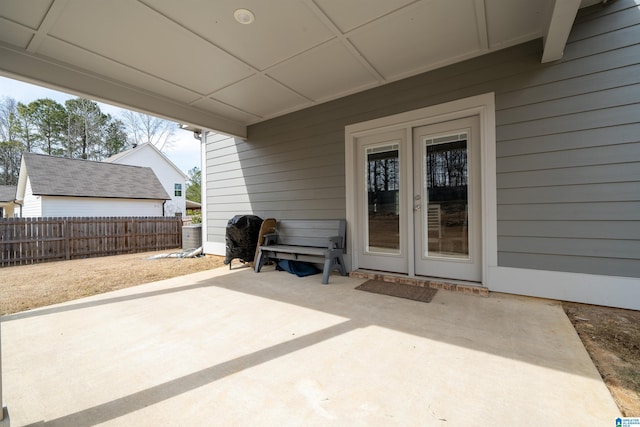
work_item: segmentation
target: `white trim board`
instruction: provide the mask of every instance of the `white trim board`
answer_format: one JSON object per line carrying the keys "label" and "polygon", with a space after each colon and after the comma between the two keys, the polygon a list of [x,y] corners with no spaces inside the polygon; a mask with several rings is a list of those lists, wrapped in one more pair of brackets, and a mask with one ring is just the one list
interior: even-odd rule
{"label": "white trim board", "polygon": [[[356,172],[356,138],[376,133],[404,129],[408,132],[413,128],[457,119],[475,115],[479,115],[481,140],[482,233],[482,283],[486,285],[488,267],[497,265],[497,203],[496,172],[495,93],[487,93],[446,103],[346,126],[345,131],[346,216],[349,229],[354,230],[357,219],[356,204],[357,187]],[[349,238],[351,252],[346,258],[347,267],[353,270],[358,268],[357,251],[352,249],[358,247],[356,233],[351,232]]]}
{"label": "white trim board", "polygon": [[490,291],[546,298],[631,309],[640,311],[640,279],[635,278],[538,270],[504,267],[490,267],[488,276],[488,287]]}
{"label": "white trim board", "polygon": [[203,249],[204,253],[209,254],[222,256],[226,256],[226,247],[225,243],[219,242],[207,241],[203,241]]}

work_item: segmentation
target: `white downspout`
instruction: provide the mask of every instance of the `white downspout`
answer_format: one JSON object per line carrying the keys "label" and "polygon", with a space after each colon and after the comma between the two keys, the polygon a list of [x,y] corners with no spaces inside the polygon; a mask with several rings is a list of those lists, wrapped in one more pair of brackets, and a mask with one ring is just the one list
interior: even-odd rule
{"label": "white downspout", "polygon": [[201,245],[204,252],[205,244],[207,240],[207,233],[206,220],[207,212],[206,193],[207,195],[206,186],[206,181],[207,183],[206,174],[207,173],[206,166],[207,161],[206,156],[206,144],[207,138],[209,131],[203,129],[200,134],[201,152],[201,225],[202,229],[201,238]]}

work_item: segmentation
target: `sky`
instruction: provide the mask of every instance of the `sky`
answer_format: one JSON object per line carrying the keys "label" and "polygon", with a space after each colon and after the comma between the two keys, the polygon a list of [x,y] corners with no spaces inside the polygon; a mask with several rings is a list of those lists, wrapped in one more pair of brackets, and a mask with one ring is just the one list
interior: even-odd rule
{"label": "sky", "polygon": [[[176,123],[176,130],[171,138],[172,144],[168,147],[164,148],[163,153],[180,169],[186,173],[194,167],[200,167],[200,142],[193,137],[193,132],[179,129]],[[69,99],[75,98],[77,96],[7,78],[0,76],[0,97],[6,96],[14,99],[19,102],[28,103],[43,98],[50,98],[62,104]],[[118,107],[100,102],[98,102],[101,110],[105,113],[111,114],[114,117],[121,118],[121,113],[124,110]]]}

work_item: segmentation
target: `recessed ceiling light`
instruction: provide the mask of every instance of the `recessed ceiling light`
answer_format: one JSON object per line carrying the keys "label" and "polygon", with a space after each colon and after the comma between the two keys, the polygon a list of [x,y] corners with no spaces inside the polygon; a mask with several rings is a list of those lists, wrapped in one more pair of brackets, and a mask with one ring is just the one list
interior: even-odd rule
{"label": "recessed ceiling light", "polygon": [[241,8],[234,11],[234,17],[238,23],[245,24],[245,25],[253,23],[255,20],[255,15],[250,10],[242,8]]}

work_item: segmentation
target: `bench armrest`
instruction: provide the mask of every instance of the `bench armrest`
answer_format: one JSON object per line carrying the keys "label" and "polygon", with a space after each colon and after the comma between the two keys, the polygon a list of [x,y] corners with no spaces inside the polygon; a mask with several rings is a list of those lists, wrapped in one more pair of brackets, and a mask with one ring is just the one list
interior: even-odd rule
{"label": "bench armrest", "polygon": [[333,237],[329,237],[329,245],[328,249],[343,249],[344,247],[344,240],[342,236],[331,236]]}
{"label": "bench armrest", "polygon": [[264,241],[263,243],[257,242],[259,243],[258,246],[265,245],[269,245],[277,243],[277,233],[269,233],[262,236],[264,237]]}

